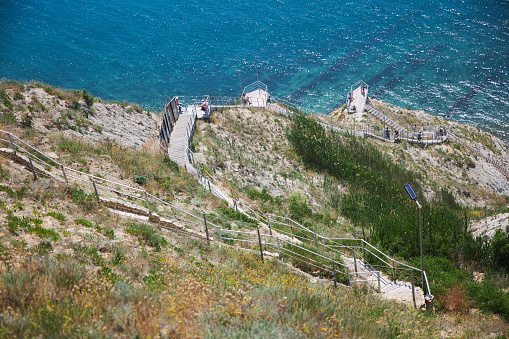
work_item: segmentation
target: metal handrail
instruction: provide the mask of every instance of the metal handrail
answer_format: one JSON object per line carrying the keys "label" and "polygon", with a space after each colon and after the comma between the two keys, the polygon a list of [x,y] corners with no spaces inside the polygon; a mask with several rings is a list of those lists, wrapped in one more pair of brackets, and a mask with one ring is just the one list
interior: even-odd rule
{"label": "metal handrail", "polygon": [[[89,178],[90,181],[84,180],[73,175],[67,176],[88,183],[94,183],[94,186],[104,189],[139,200],[145,200],[142,198],[130,195],[99,184],[96,184],[94,180],[113,184],[139,192],[145,193],[147,198],[151,198],[179,211],[180,212],[192,217],[201,222],[205,222],[205,220],[193,214],[178,208],[142,190],[128,186],[66,167],[35,149],[18,138],[8,132],[0,131],[8,135],[10,140],[14,140],[19,141],[38,153],[43,155],[62,168]],[[360,241],[363,246],[366,245],[378,253],[383,257],[387,258],[393,262],[418,271],[420,270],[395,260],[391,258],[373,246],[362,239],[334,238],[329,238],[321,236],[289,218],[282,216],[271,215],[284,220],[290,220],[293,225],[299,226],[297,227],[280,223],[283,225],[297,228],[307,232],[315,236],[315,241],[319,238],[328,241],[344,240],[353,241]],[[306,252],[326,260],[334,260],[320,254],[309,250],[294,243],[291,243],[283,239],[279,239],[284,243],[288,243]],[[389,267],[394,267],[368,249],[368,253],[370,253]],[[12,142],[11,144],[14,149],[19,148],[19,150],[31,155],[28,151]],[[34,155],[33,156],[37,160],[42,162],[55,169],[56,168],[48,164]],[[215,227],[221,231],[221,228],[213,223],[207,222],[208,225]],[[240,233],[253,236],[254,233],[238,231]],[[319,244],[324,247],[331,249],[331,245]],[[353,251],[356,249],[351,246],[344,246]],[[426,276],[426,285],[430,295],[429,283],[428,285]],[[186,222],[192,222],[199,225],[197,222],[186,220]],[[147,205],[150,213],[150,208],[147,201]],[[311,241],[314,239],[302,238]],[[338,265],[347,266],[339,263],[338,263]],[[237,232],[228,230],[228,232]],[[56,172],[60,175],[59,171]],[[277,223],[277,219],[274,221]]]}
{"label": "metal handrail", "polygon": [[253,91],[257,89],[262,90],[266,92],[268,92],[268,88],[267,85],[260,81],[256,81],[244,87],[243,94],[246,94]]}

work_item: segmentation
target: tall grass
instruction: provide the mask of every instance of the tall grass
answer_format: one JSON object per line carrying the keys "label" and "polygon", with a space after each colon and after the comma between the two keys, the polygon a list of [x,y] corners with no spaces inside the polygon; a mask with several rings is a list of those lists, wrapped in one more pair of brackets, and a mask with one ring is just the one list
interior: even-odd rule
{"label": "tall grass", "polygon": [[366,142],[350,136],[333,133],[328,134],[318,123],[302,114],[295,114],[288,138],[306,166],[315,170],[325,172],[346,183],[350,192],[341,199],[339,207],[343,215],[349,218],[352,222],[365,230],[368,240],[380,246],[392,254],[410,259],[419,257],[418,211],[414,202],[410,200],[403,188],[404,183],[411,183],[418,196],[422,206],[423,244],[424,253],[428,256],[424,269],[429,273],[431,289],[444,296],[452,291],[461,292],[463,287],[467,289],[471,298],[484,309],[499,313],[509,318],[509,297],[501,291],[495,292],[489,285],[471,283],[473,278],[464,271],[458,270],[459,274],[452,274],[450,269],[439,270],[444,266],[444,261],[451,267],[456,267],[448,259],[452,259],[457,266],[485,268],[493,264],[494,260],[505,258],[507,251],[499,249],[508,242],[507,237],[499,236],[501,240],[493,247],[483,239],[474,239],[468,231],[468,222],[467,211],[456,203],[452,195],[444,188],[438,191],[434,200],[430,203],[425,200],[419,183],[421,179],[414,173],[394,163],[374,147]]}
{"label": "tall grass", "polygon": [[306,166],[331,175],[347,184],[350,193],[345,195],[339,204],[342,214],[350,219],[358,226],[364,228],[371,241],[380,245],[393,254],[409,257],[419,256],[418,210],[415,203],[409,199],[403,187],[404,183],[411,183],[423,206],[424,251],[434,256],[457,256],[461,254],[470,256],[474,253],[465,252],[465,246],[470,240],[466,229],[467,223],[463,210],[454,200],[451,194],[444,190],[438,192],[437,197],[432,203],[427,203],[423,198],[422,190],[419,183],[420,179],[416,174],[396,164],[370,144],[357,138],[335,133],[329,134],[315,121],[301,114],[296,114],[288,138]]}

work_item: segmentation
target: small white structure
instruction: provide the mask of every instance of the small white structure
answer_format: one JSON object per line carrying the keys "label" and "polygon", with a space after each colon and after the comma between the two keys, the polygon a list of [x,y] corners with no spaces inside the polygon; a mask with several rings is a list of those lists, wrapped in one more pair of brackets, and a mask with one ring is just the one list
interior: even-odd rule
{"label": "small white structure", "polygon": [[243,97],[247,101],[242,105],[249,107],[265,108],[270,100],[270,95],[268,91],[267,85],[259,81],[257,81],[245,87],[243,93]]}

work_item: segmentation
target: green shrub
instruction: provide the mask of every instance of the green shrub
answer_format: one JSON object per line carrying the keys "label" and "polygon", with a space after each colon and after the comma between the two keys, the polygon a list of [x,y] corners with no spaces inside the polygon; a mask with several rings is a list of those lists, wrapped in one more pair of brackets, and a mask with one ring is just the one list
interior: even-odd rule
{"label": "green shrub", "polygon": [[293,194],[289,199],[290,205],[289,203],[289,208],[290,218],[302,223],[304,218],[312,216],[312,209],[308,206],[304,195],[297,195]]}
{"label": "green shrub", "polygon": [[468,290],[469,294],[474,301],[476,306],[483,310],[502,315],[505,319],[509,320],[509,293],[503,291],[497,287],[494,281],[488,278],[485,278],[482,283],[471,282],[468,286]]}
{"label": "green shrub", "polygon": [[157,251],[160,251],[162,246],[168,245],[166,239],[158,234],[157,233],[154,228],[146,224],[133,222],[128,222],[130,223],[126,223],[126,232],[133,235],[137,236],[144,240],[146,244],[152,247],[155,247]]}
{"label": "green shrub", "polygon": [[17,123],[17,119],[15,115],[11,112],[4,112],[0,114],[0,124],[7,125],[11,124],[15,124]]}
{"label": "green shrub", "polygon": [[48,229],[43,228],[39,226],[37,226],[29,229],[29,233],[33,233],[39,235],[40,237],[50,239],[54,241],[58,241],[60,238],[60,236],[56,231]]}
{"label": "green shrub", "polygon": [[147,183],[147,179],[146,177],[141,175],[135,174],[133,178],[133,181],[138,184],[142,186],[146,184]]}
{"label": "green shrub", "polygon": [[91,211],[97,209],[98,205],[97,197],[93,194],[89,194],[84,191],[76,185],[67,188],[67,192],[73,201],[77,204],[83,207],[88,211]]}
{"label": "green shrub", "polygon": [[14,95],[13,99],[16,100],[22,100],[24,99],[23,95],[19,92],[16,92]]}
{"label": "green shrub", "polygon": [[4,106],[10,109],[11,110],[13,109],[13,105],[9,99],[5,98],[3,101]]}
{"label": "green shrub", "polygon": [[171,171],[174,172],[180,172],[180,166],[174,161],[169,158],[170,157],[165,156],[162,161],[163,161],[164,164],[168,165]]}
{"label": "green shrub", "polygon": [[104,228],[102,232],[105,236],[111,239],[114,239],[115,238],[115,234],[113,229],[111,228]]}
{"label": "green shrub", "polygon": [[30,114],[26,114],[23,118],[21,122],[21,127],[24,128],[31,129],[33,124],[33,116]]}
{"label": "green shrub", "polygon": [[497,230],[496,233],[491,242],[492,262],[492,267],[497,270],[502,270],[509,274],[509,225],[507,228],[506,233],[500,229]]}
{"label": "green shrub", "polygon": [[88,107],[91,107],[93,105],[94,101],[94,100],[93,96],[89,95],[86,90],[87,89],[83,89],[82,92],[82,97]]}
{"label": "green shrub", "polygon": [[246,215],[231,208],[221,207],[220,212],[222,216],[228,219],[233,220],[237,220],[248,223],[255,225],[253,226],[258,226],[258,223],[259,224],[257,220],[253,219]]}
{"label": "green shrub", "polygon": [[125,260],[125,256],[123,254],[121,250],[117,249],[114,253],[114,255],[112,259],[112,264],[116,266],[121,265],[124,260]]}
{"label": "green shrub", "polygon": [[86,219],[82,218],[78,219],[76,219],[73,221],[77,224],[82,225],[88,228],[91,228],[93,225],[94,224],[90,221]]}
{"label": "green shrub", "polygon": [[56,219],[61,222],[66,221],[66,218],[62,213],[58,212],[52,211],[47,213],[47,216],[51,216],[55,218]]}

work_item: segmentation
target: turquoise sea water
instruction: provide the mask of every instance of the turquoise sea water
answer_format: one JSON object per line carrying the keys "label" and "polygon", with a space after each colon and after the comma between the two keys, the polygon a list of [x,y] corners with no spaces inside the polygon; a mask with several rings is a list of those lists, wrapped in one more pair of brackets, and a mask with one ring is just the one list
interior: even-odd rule
{"label": "turquoise sea water", "polygon": [[335,0],[304,1],[300,0],[219,1],[203,0],[170,1],[154,0],[28,0],[24,1],[0,0],[0,77],[15,80],[38,80],[58,87],[78,89],[85,88],[93,95],[109,100],[134,101],[153,109],[160,109],[167,95],[239,95],[239,69],[243,86],[259,79],[268,85],[272,95],[319,112],[328,113],[344,99],[348,85],[361,78],[369,84],[372,95],[393,104],[420,109],[439,115],[450,115],[450,119],[473,124],[486,129],[509,142],[509,77],[508,73],[509,47],[509,0],[464,1],[410,0],[373,0],[346,2]]}

